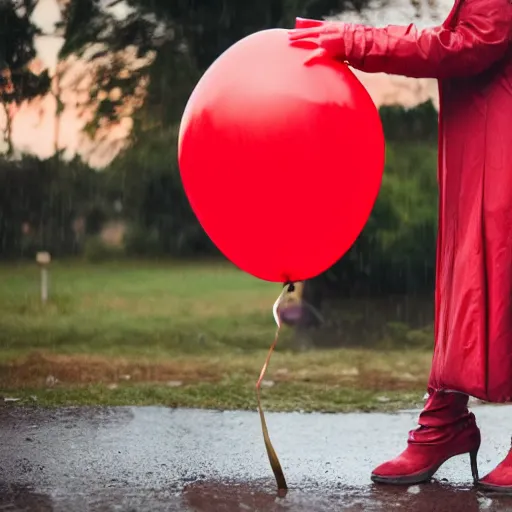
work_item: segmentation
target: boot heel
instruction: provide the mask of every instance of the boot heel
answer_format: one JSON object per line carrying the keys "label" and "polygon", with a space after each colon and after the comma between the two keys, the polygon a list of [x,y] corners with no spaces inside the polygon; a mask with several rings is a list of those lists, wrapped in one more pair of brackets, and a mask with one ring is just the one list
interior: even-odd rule
{"label": "boot heel", "polygon": [[470,458],[471,470],[474,484],[476,485],[479,481],[479,477],[477,461],[478,448],[477,450],[471,451],[470,454]]}

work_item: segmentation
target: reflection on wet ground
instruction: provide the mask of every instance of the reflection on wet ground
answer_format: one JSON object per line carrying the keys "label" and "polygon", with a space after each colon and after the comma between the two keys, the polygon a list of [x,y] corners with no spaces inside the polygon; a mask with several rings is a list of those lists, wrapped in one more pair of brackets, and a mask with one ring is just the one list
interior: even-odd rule
{"label": "reflection on wet ground", "polygon": [[319,512],[337,510],[352,512],[367,511],[385,511],[398,510],[420,512],[475,512],[486,511],[490,512],[512,510],[512,498],[495,496],[491,497],[469,488],[451,487],[444,484],[435,483],[407,488],[371,485],[366,488],[342,488],[336,493],[329,492],[323,493],[321,488],[316,492],[303,492],[299,490],[291,490],[285,498],[279,498],[275,494],[247,484],[232,485],[208,483],[202,483],[186,487],[183,494],[184,505],[187,510],[198,512],[227,512],[242,511],[264,512],[301,511]]}
{"label": "reflection on wet ground", "polygon": [[119,489],[115,490],[89,489],[71,496],[61,492],[52,496],[37,492],[28,487],[15,485],[7,486],[0,484],[0,511],[30,511],[53,512],[76,511],[98,512],[117,511],[224,512],[283,512],[287,511],[308,512],[320,512],[338,510],[350,512],[365,512],[398,510],[420,512],[486,512],[512,511],[512,498],[505,496],[490,496],[468,488],[452,487],[445,484],[434,483],[407,488],[370,485],[366,488],[340,488],[338,492],[324,491],[320,486],[317,491],[304,492],[298,489],[291,489],[285,497],[280,497],[273,491],[256,484],[202,482],[186,485],[181,493],[149,489]]}
{"label": "reflection on wet ground", "polygon": [[[268,418],[270,431],[290,486],[287,497],[277,497],[262,441],[256,414],[233,412],[181,411],[162,408],[81,408],[55,410],[7,408],[0,408],[0,511],[50,511],[61,512],[146,511],[212,512],[277,511],[310,512],[340,510],[347,511],[379,511],[398,510],[424,512],[445,511],[449,512],[512,511],[512,497],[483,495],[471,487],[468,457],[453,458],[438,472],[438,482],[406,488],[373,485],[368,479],[373,466],[402,450],[407,430],[412,427],[417,413],[412,411],[393,415],[373,414],[328,415],[270,414]],[[508,450],[512,420],[512,407],[478,407],[476,411],[484,436],[479,465],[482,474],[492,468]]]}
{"label": "reflection on wet ground", "polygon": [[5,484],[0,482],[0,510],[11,511],[27,511],[50,512],[54,511],[52,499],[47,495],[33,491],[30,486],[11,484]]}

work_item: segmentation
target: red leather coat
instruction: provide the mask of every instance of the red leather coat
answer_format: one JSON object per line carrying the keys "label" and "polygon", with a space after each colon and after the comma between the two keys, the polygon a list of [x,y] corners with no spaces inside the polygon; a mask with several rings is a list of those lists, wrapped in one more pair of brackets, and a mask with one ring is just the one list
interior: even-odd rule
{"label": "red leather coat", "polygon": [[345,25],[343,37],[346,59],[353,67],[366,72],[383,72],[421,78],[438,78],[440,91],[439,142],[439,229],[438,234],[434,355],[429,387],[435,390],[444,389],[460,391],[490,402],[512,401],[512,43],[512,0],[458,0],[442,26],[420,31],[413,26],[403,27],[372,28],[359,25]]}

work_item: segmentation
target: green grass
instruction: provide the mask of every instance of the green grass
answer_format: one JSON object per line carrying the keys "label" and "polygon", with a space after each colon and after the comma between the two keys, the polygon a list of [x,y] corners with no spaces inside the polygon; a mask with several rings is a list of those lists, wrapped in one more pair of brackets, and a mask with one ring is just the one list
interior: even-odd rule
{"label": "green grass", "polygon": [[51,272],[51,302],[43,307],[39,299],[39,269],[28,266],[0,266],[0,358],[24,353],[30,349],[52,350],[61,353],[91,353],[115,356],[147,356],[158,358],[175,354],[222,351],[227,348],[250,350],[267,346],[273,335],[274,327],[270,308],[280,291],[278,286],[252,278],[226,265],[141,264],[133,263],[93,265],[53,265]]}
{"label": "green grass", "polygon": [[[259,281],[225,264],[194,264],[129,262],[95,265],[71,262],[52,264],[50,302],[43,306],[39,299],[39,270],[33,265],[0,265],[0,397],[20,398],[19,404],[64,405],[93,404],[115,405],[160,404],[172,406],[229,409],[255,409],[254,384],[275,332],[271,309],[280,289],[279,285]],[[263,392],[266,409],[315,411],[387,410],[416,404],[421,397],[432,355],[422,350],[387,350],[342,349],[296,353],[289,349],[290,332],[285,331],[266,378],[270,387]]]}
{"label": "green grass", "polygon": [[[157,384],[122,385],[114,389],[104,385],[91,385],[83,387],[68,387],[60,389],[28,389],[18,390],[13,396],[20,400],[15,404],[26,405],[37,405],[49,407],[60,406],[98,405],[113,406],[148,405],[161,405],[171,407],[200,408],[222,410],[256,410],[257,404],[253,385],[249,385],[248,381],[238,378],[229,378],[220,383],[197,383],[174,389]],[[393,411],[403,408],[417,406],[422,402],[422,394],[419,390],[403,391],[380,391],[302,383],[283,383],[263,392],[263,406],[266,411],[292,412],[293,411],[330,413],[362,411],[366,412],[383,411]]]}

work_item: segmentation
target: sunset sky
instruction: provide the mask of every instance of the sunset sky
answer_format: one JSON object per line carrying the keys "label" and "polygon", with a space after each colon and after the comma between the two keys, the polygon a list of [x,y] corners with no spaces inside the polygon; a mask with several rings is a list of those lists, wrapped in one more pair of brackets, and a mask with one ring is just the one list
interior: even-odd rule
{"label": "sunset sky", "polygon": [[[71,158],[78,154],[92,166],[99,167],[107,165],[123,146],[131,128],[130,119],[125,119],[120,125],[109,131],[106,139],[99,143],[94,143],[81,131],[89,118],[80,116],[75,104],[86,101],[90,76],[88,76],[82,63],[75,61],[62,81],[63,94],[62,99],[67,106],[61,116],[58,143],[59,148],[64,149],[64,158]],[[16,150],[35,154],[43,158],[51,156],[54,152],[55,144],[55,99],[51,94],[30,104],[24,103],[19,109],[15,109],[12,132],[13,142]],[[62,39],[53,35],[55,25],[60,19],[60,11],[57,0],[40,0],[33,14],[33,22],[40,27],[45,35],[36,38],[35,44],[39,62],[35,63],[34,68],[48,68],[51,72],[55,71],[58,53],[63,43]],[[0,115],[0,126],[6,126],[3,111]],[[116,8],[121,15],[123,7],[118,5]]]}
{"label": "sunset sky", "polygon": [[[70,158],[79,153],[91,166],[100,167],[106,165],[118,153],[131,129],[130,119],[125,119],[122,124],[109,132],[105,141],[100,144],[94,144],[82,133],[82,129],[87,120],[81,119],[74,105],[87,90],[87,74],[79,85],[85,90],[81,93],[77,88],[77,79],[83,75],[84,67],[80,62],[75,62],[62,84],[67,93],[62,97],[67,105],[61,119],[58,146],[65,150],[65,157]],[[55,138],[55,99],[50,95],[31,104],[24,104],[15,114],[13,124],[13,142],[17,150],[33,153],[43,158],[51,156],[54,152]],[[437,102],[437,84],[431,80],[411,80],[400,77],[381,75],[368,75],[357,72],[358,76],[368,90],[377,105],[398,103],[407,106],[413,106],[430,98]],[[410,0],[390,0],[386,9],[370,10],[362,17],[345,15],[343,20],[353,22],[362,21],[375,25],[408,23],[413,21],[421,26],[435,24],[446,15],[452,3],[446,0],[441,0],[433,7],[420,8],[419,16],[412,6]],[[62,39],[53,36],[55,23],[61,19],[57,0],[40,0],[32,19],[47,35],[36,38],[36,48],[38,52],[39,65],[54,71],[57,61],[57,56],[62,44]],[[127,11],[122,4],[117,4],[115,14],[121,16]],[[0,127],[5,126],[4,115],[0,112]],[[420,6],[432,5],[431,1]]]}

